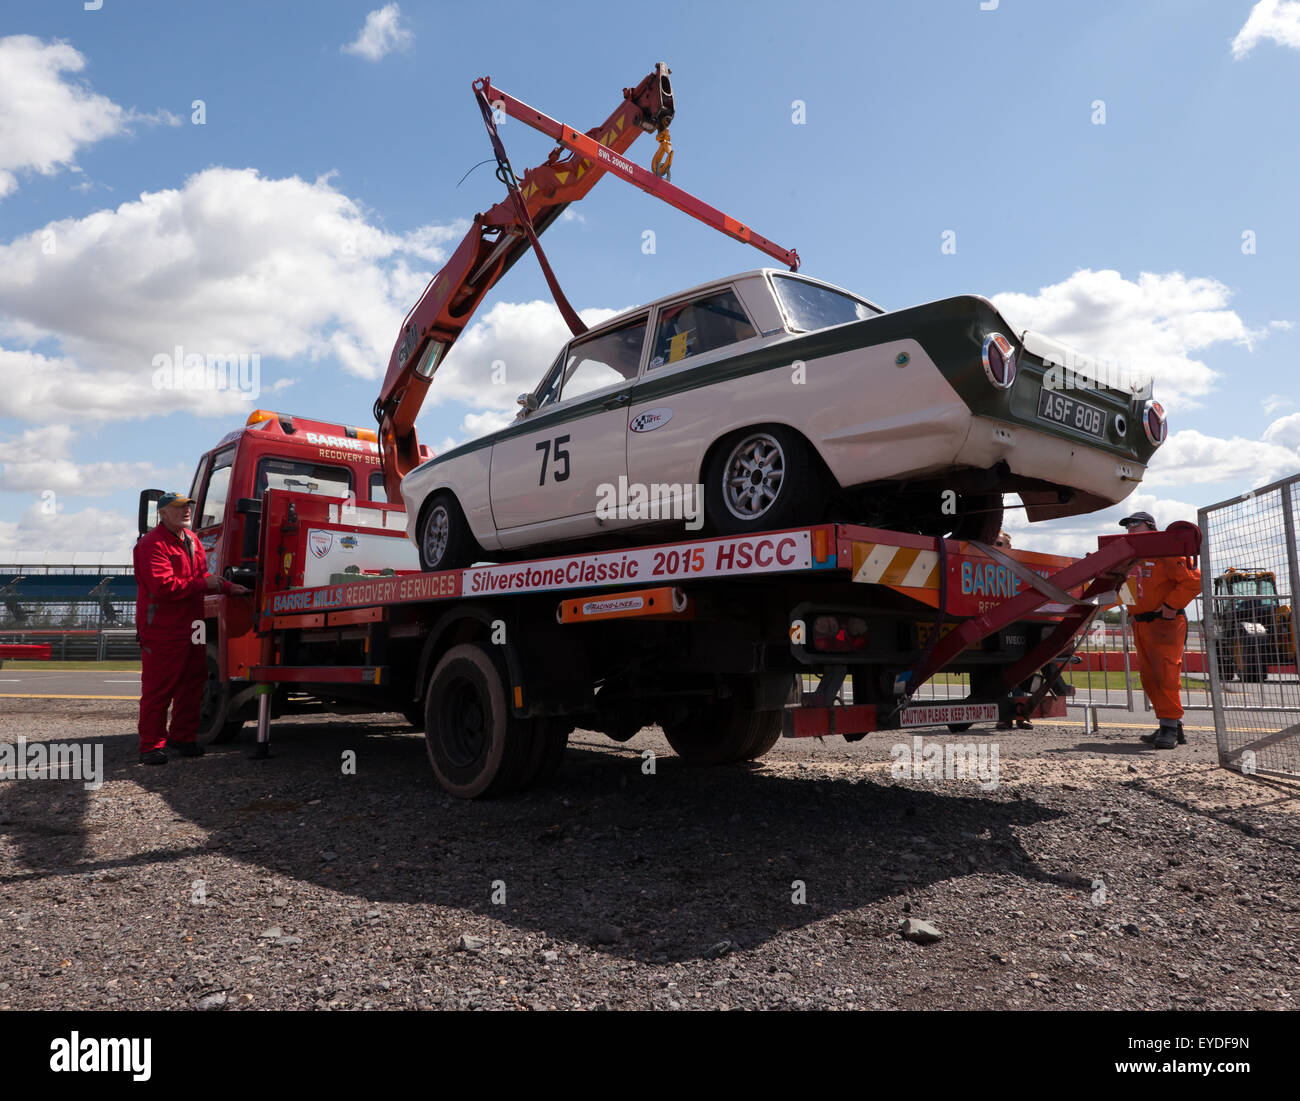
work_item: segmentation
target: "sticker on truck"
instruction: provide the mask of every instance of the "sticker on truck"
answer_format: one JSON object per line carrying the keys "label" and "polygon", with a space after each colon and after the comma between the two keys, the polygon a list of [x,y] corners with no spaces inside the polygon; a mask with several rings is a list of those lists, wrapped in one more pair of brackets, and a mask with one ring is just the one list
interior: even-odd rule
{"label": "sticker on truck", "polygon": [[978,704],[963,704],[959,703],[908,707],[902,711],[900,717],[900,727],[906,727],[996,721],[998,717],[998,706],[992,703]]}

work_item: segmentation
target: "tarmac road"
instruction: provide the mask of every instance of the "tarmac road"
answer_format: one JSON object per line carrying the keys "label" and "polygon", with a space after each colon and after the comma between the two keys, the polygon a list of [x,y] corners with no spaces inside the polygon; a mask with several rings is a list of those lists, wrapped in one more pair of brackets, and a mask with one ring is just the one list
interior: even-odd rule
{"label": "tarmac road", "polygon": [[99,699],[139,699],[140,673],[123,671],[57,670],[21,670],[0,668],[0,698]]}

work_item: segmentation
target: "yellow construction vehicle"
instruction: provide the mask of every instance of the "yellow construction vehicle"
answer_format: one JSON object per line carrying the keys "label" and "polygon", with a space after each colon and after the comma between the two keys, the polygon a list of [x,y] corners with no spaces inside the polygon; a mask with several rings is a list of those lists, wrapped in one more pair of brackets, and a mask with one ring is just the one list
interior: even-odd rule
{"label": "yellow construction vehicle", "polygon": [[1230,568],[1214,579],[1215,615],[1220,625],[1218,652],[1219,679],[1227,681],[1238,675],[1245,682],[1261,682],[1267,679],[1269,666],[1295,663],[1296,655],[1291,606],[1279,602],[1275,573],[1267,570]]}

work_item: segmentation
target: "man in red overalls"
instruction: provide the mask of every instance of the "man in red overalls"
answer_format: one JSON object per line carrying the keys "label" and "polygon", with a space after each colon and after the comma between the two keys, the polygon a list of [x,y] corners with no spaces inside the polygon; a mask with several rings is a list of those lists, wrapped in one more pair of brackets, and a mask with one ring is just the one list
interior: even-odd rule
{"label": "man in red overalls", "polygon": [[[158,500],[158,526],[137,541],[133,555],[138,594],[137,628],[142,650],[142,675],[139,719],[140,763],[153,766],[167,763],[164,744],[172,745],[183,757],[198,757],[205,752],[196,742],[206,670],[206,646],[199,631],[204,619],[204,593],[217,591],[237,595],[249,592],[245,587],[208,575],[205,550],[189,529],[192,501],[180,493],[168,493]],[[166,725],[169,703],[171,707],[170,731]]]}
{"label": "man in red overalls", "polygon": [[[1127,607],[1134,622],[1134,636],[1142,685],[1161,723],[1158,730],[1141,738],[1158,749],[1172,749],[1185,742],[1181,719],[1184,713],[1180,696],[1183,656],[1188,628],[1184,609],[1201,590],[1200,573],[1184,558],[1158,558],[1138,563],[1127,584],[1135,601]],[[1118,522],[1129,531],[1158,531],[1151,513],[1138,512]]]}

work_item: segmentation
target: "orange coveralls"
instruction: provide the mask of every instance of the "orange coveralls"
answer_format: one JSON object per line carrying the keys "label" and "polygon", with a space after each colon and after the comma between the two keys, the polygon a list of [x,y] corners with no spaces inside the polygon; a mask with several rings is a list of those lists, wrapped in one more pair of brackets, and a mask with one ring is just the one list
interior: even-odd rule
{"label": "orange coveralls", "polygon": [[[1159,618],[1162,603],[1181,611],[1201,590],[1200,572],[1185,558],[1159,558],[1139,563],[1128,580],[1128,589],[1135,594],[1135,601],[1126,607],[1133,619],[1134,635],[1142,685],[1151,702],[1158,718],[1163,722],[1176,723],[1184,713],[1180,698],[1183,657],[1188,628],[1185,614],[1169,619]],[[1146,619],[1153,612],[1156,618]]]}

